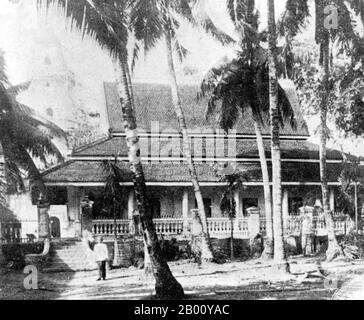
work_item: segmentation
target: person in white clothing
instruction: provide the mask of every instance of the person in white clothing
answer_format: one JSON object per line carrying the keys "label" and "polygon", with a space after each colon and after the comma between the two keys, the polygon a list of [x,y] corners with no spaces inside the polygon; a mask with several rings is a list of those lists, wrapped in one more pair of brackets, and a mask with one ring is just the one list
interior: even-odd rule
{"label": "person in white clothing", "polygon": [[96,281],[100,281],[101,279],[106,280],[106,261],[109,259],[107,246],[104,242],[103,244],[103,238],[98,236],[97,241],[97,242],[94,248],[94,252],[99,271],[99,277]]}

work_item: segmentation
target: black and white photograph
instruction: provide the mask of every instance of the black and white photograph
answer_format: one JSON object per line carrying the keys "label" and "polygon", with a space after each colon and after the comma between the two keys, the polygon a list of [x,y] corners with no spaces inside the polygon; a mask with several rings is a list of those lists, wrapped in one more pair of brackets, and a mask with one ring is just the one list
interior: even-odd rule
{"label": "black and white photograph", "polygon": [[[364,0],[0,0],[0,300],[133,300],[124,309],[124,319],[222,316],[229,320],[234,307],[231,301],[256,300],[364,300]],[[178,301],[173,307],[167,301]]]}

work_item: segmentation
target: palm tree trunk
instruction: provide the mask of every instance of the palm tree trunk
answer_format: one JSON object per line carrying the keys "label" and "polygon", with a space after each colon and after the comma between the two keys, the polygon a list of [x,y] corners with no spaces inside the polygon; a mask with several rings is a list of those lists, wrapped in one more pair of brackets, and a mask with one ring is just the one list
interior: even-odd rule
{"label": "palm tree trunk", "polygon": [[2,143],[0,141],[0,207],[6,207],[7,205],[6,197],[7,187],[6,177],[5,170],[5,159],[4,152],[2,147]]}
{"label": "palm tree trunk", "polygon": [[121,265],[119,250],[117,232],[117,218],[115,201],[113,201],[113,210],[114,228],[114,257],[112,265],[113,267],[117,267]]}
{"label": "palm tree trunk", "polygon": [[265,207],[266,227],[266,238],[263,252],[262,257],[266,259],[272,259],[274,254],[273,239],[273,226],[272,203],[269,174],[268,170],[267,161],[265,153],[264,143],[262,134],[261,130],[261,126],[257,120],[254,120],[255,131],[257,144],[259,155],[262,174],[264,194]]}
{"label": "palm tree trunk", "polygon": [[270,105],[271,133],[271,147],[273,172],[272,176],[273,186],[273,221],[274,243],[274,260],[280,270],[283,266],[286,271],[288,271],[288,265],[286,258],[284,247],[283,229],[282,210],[282,199],[281,176],[281,165],[280,142],[280,125],[279,120],[278,97],[277,61],[276,44],[275,8],[274,4],[274,0],[268,0],[268,19],[269,55],[269,83]]}
{"label": "palm tree trunk", "polygon": [[234,259],[234,216],[233,212],[234,208],[234,200],[232,195],[232,191],[230,188],[230,213],[229,215],[231,227],[230,242],[230,247],[231,253],[230,251],[231,257],[231,261],[235,260]]}
{"label": "palm tree trunk", "polygon": [[192,158],[190,140],[187,130],[187,128],[181,104],[175,70],[173,59],[172,42],[170,31],[166,30],[165,38],[167,49],[167,58],[170,80],[171,91],[173,104],[177,117],[179,123],[179,127],[182,134],[183,142],[183,151],[185,159],[187,162],[190,175],[199,212],[199,215],[202,226],[201,260],[206,261],[213,261],[214,259],[207,223],[207,219],[203,199],[198,180],[196,169]]}
{"label": "palm tree trunk", "polygon": [[329,191],[327,179],[327,113],[327,109],[329,86],[329,75],[330,71],[329,66],[329,61],[330,57],[329,50],[329,41],[328,36],[324,44],[322,44],[324,69],[324,85],[325,91],[321,102],[320,111],[320,174],[322,193],[323,207],[328,237],[328,248],[326,254],[326,258],[330,261],[342,254],[340,247],[336,238],[334,222],[330,208],[329,197]]}
{"label": "palm tree trunk", "polygon": [[[156,280],[156,296],[160,299],[180,299],[184,297],[184,292],[182,287],[172,274],[168,265],[162,254],[160,245],[155,228],[151,209],[149,202],[141,159],[139,140],[135,115],[127,76],[128,72],[128,66],[126,61],[120,61],[121,75],[116,77],[122,108],[123,121],[128,149],[128,154],[131,171],[133,172],[133,180],[136,198],[139,210],[144,239],[151,259],[154,276]],[[119,68],[115,67],[116,74],[118,76]]]}

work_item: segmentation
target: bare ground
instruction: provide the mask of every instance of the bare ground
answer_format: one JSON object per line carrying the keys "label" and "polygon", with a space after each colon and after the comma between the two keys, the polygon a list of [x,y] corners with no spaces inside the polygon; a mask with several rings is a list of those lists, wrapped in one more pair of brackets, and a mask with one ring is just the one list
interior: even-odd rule
{"label": "bare ground", "polygon": [[[282,274],[277,272],[270,262],[255,260],[244,262],[236,262],[221,264],[209,264],[200,266],[190,261],[182,261],[170,263],[171,268],[173,273],[184,288],[188,299],[244,300],[248,299],[267,300],[302,300],[331,299],[341,286],[348,283],[360,275],[364,273],[364,262],[334,262],[330,263],[322,262],[319,257],[311,258],[295,257],[290,259],[291,275]],[[143,271],[134,268],[109,270],[107,281],[96,282],[97,271],[85,272],[72,272],[39,274],[38,290],[25,290],[23,282],[26,275],[19,271],[3,271],[0,275],[0,300],[30,300],[59,299],[63,300],[84,299],[90,300],[97,299],[152,299],[154,292],[154,280],[150,277],[146,277]]]}

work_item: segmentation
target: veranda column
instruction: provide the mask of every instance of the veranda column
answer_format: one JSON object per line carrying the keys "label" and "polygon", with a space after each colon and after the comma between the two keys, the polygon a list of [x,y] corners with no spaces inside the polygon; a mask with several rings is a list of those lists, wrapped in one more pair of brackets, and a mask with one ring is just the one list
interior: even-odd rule
{"label": "veranda column", "polygon": [[135,194],[134,196],[134,191],[133,189],[129,192],[128,201],[128,212],[129,228],[129,232],[131,235],[135,234],[134,214],[134,200]]}
{"label": "veranda column", "polygon": [[188,219],[189,207],[189,203],[188,190],[187,188],[183,190],[182,206],[183,222],[183,234],[185,235],[189,234],[189,223]]}
{"label": "veranda column", "polygon": [[92,211],[93,201],[90,200],[87,195],[80,201],[81,210],[82,214],[81,215],[81,227],[82,237],[87,239],[92,238],[93,226],[93,216]]}
{"label": "veranda column", "polygon": [[38,199],[37,205],[38,215],[38,236],[39,240],[43,240],[48,239],[50,238],[49,217],[48,213],[49,207],[49,203],[47,202],[41,197],[42,198]]}
{"label": "veranda column", "polygon": [[67,199],[68,197],[67,212],[68,218],[70,222],[70,226],[71,228],[71,225],[74,230],[74,236],[79,239],[82,235],[80,216],[81,207],[80,206],[80,202],[81,198],[79,188],[78,190],[78,187],[69,186],[71,187],[67,187]]}
{"label": "veranda column", "polygon": [[282,210],[283,224],[285,230],[287,228],[287,224],[289,216],[289,194],[288,189],[284,189],[283,192],[282,206]]}
{"label": "veranda column", "polygon": [[333,212],[335,209],[335,193],[334,188],[331,188],[329,194],[330,212],[331,211]]}

